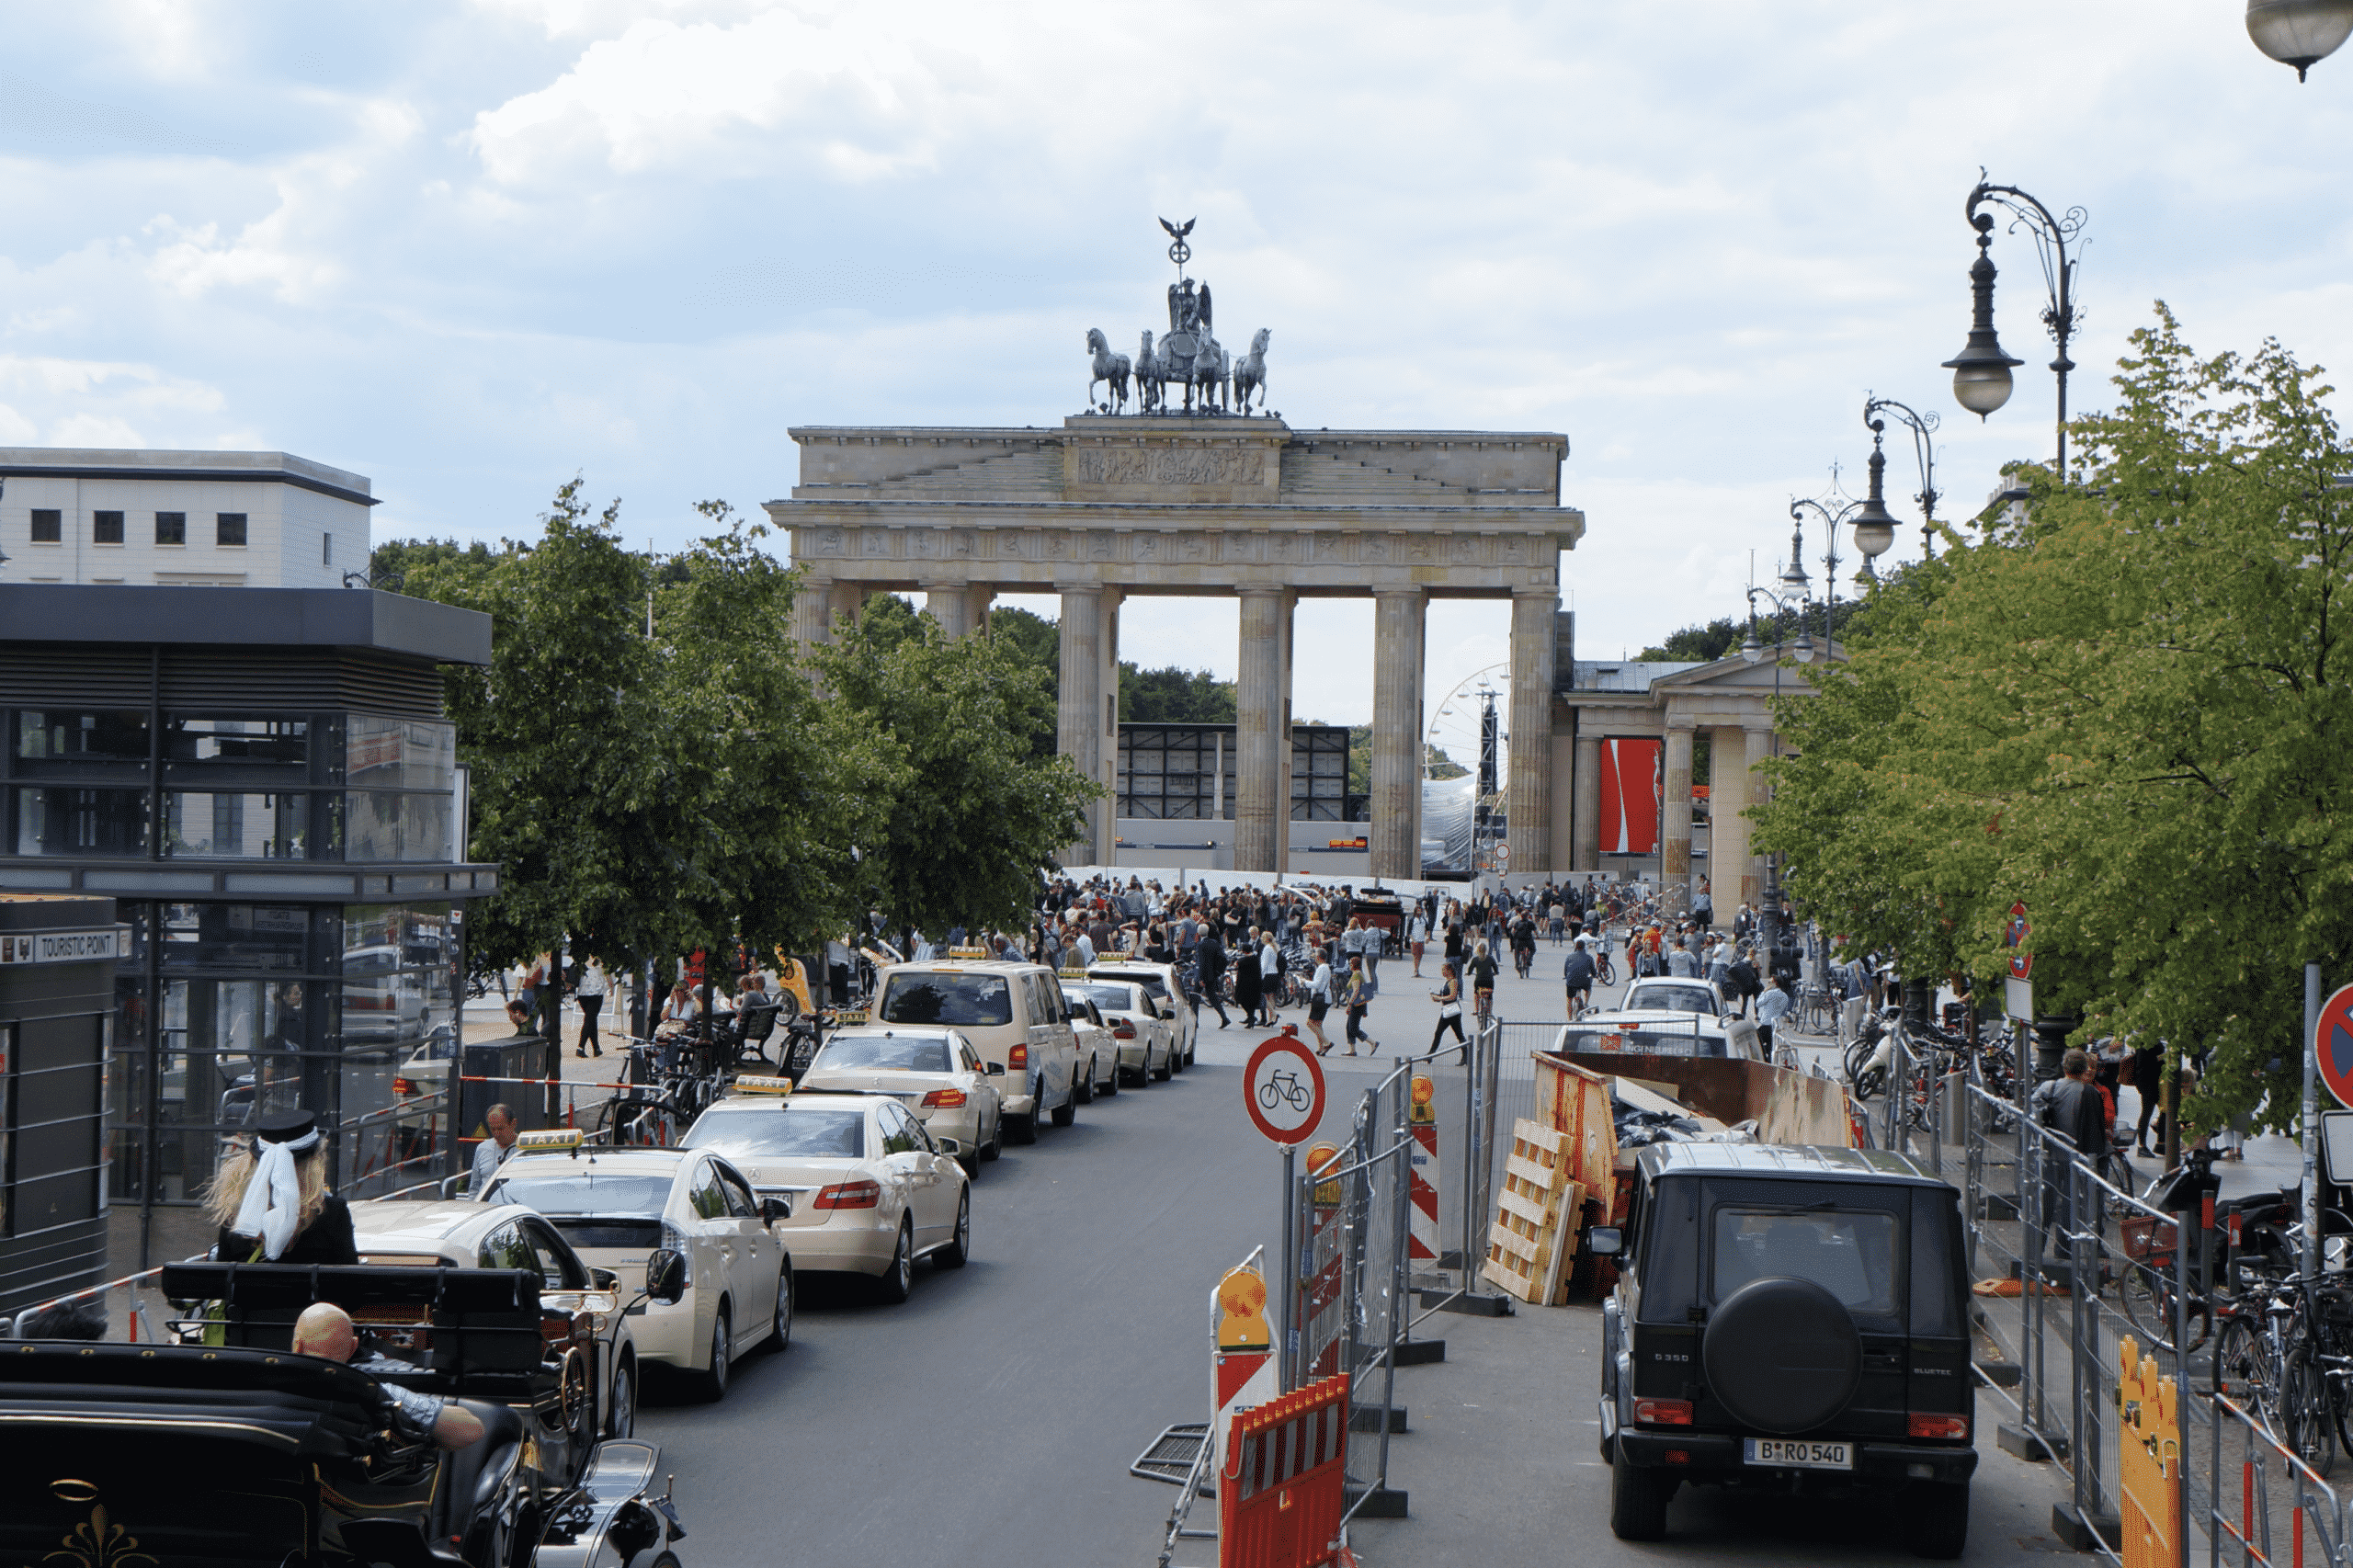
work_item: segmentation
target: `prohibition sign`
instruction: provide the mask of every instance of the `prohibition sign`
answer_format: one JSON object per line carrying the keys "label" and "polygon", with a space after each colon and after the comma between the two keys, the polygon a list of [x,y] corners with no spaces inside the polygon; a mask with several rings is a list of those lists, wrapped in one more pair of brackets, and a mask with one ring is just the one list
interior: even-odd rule
{"label": "prohibition sign", "polygon": [[2353,984],[2347,984],[2328,997],[2317,1016],[2314,1046],[2319,1074],[2331,1093],[2347,1108],[2353,1108]]}
{"label": "prohibition sign", "polygon": [[1244,1079],[1245,1108],[1258,1131],[1276,1144],[1291,1148],[1309,1140],[1322,1117],[1325,1097],[1325,1081],[1312,1048],[1293,1035],[1278,1035],[1262,1041],[1250,1057]]}

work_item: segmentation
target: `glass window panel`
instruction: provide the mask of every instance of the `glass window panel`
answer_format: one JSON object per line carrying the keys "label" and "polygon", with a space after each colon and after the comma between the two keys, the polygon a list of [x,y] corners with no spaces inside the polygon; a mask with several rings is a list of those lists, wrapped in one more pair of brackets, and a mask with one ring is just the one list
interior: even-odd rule
{"label": "glass window panel", "polygon": [[310,858],[316,847],[310,831],[312,796],[298,792],[271,794],[175,792],[165,795],[165,856],[234,858]]}
{"label": "glass window panel", "polygon": [[252,971],[334,972],[336,915],[324,911],[315,915],[301,906],[222,903],[165,904],[160,919],[161,961],[165,969],[206,968]]}
{"label": "glass window panel", "polygon": [[347,793],[344,825],[345,858],[353,861],[452,861],[451,797],[445,794],[407,794],[379,791]]}
{"label": "glass window panel", "polygon": [[347,782],[359,788],[448,790],[454,779],[454,725],[443,722],[394,720],[354,713],[347,720],[346,748]]}
{"label": "glass window panel", "polygon": [[173,715],[166,715],[163,746],[167,779],[192,782],[231,772],[280,775],[290,771],[306,781],[311,748],[308,721],[299,719]]}
{"label": "glass window panel", "polygon": [[119,770],[131,769],[130,778],[143,778],[149,756],[147,715],[133,710],[65,711],[22,709],[12,715],[12,750],[17,778],[87,776],[88,768],[105,768],[108,778],[126,777]]}
{"label": "glass window panel", "polygon": [[40,787],[16,790],[15,853],[21,856],[143,857],[148,846],[148,798],[145,790]]}

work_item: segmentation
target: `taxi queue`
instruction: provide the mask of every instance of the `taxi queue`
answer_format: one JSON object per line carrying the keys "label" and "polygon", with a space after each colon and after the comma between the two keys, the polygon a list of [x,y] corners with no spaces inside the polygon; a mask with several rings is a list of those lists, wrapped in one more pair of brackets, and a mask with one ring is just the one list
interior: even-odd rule
{"label": "taxi queue", "polygon": [[350,1206],[361,1261],[539,1269],[549,1291],[598,1304],[600,1405],[608,1436],[629,1436],[644,1371],[659,1367],[711,1401],[723,1396],[743,1355],[790,1344],[799,1276],[814,1271],[862,1277],[884,1303],[907,1300],[918,1263],[956,1269],[971,1256],[971,1185],[1008,1142],[1031,1144],[1098,1096],[1165,1081],[1192,1062],[1199,1028],[1172,965],[1114,959],[1079,971],[992,958],[976,948],[878,970],[869,1008],[842,1016],[800,1076],[740,1075],[672,1147],[606,1147],[574,1129],[520,1133],[481,1191],[442,1201],[367,1200]]}

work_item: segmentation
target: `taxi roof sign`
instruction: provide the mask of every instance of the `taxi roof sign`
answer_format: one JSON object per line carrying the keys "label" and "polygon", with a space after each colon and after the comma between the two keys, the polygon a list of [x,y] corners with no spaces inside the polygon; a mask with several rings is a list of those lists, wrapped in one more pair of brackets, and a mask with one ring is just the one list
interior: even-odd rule
{"label": "taxi roof sign", "polygon": [[790,1096],[795,1087],[792,1080],[787,1077],[745,1074],[736,1077],[733,1086],[739,1094],[770,1096]]}
{"label": "taxi roof sign", "polygon": [[585,1134],[580,1129],[573,1128],[520,1132],[516,1139],[516,1148],[519,1151],[535,1152],[555,1150],[577,1151],[585,1142]]}

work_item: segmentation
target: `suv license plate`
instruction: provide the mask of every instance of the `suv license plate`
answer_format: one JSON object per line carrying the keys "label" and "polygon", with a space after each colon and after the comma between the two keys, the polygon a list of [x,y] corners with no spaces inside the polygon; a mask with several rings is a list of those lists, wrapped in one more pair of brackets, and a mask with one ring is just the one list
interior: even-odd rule
{"label": "suv license plate", "polygon": [[1745,1440],[1745,1457],[1746,1464],[1806,1469],[1848,1471],[1853,1469],[1852,1449],[1848,1443],[1752,1438]]}

